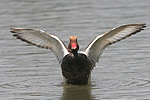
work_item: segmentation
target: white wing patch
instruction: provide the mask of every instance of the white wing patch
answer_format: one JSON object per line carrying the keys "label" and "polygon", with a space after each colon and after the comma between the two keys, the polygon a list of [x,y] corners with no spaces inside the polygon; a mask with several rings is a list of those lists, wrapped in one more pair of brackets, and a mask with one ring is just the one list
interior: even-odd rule
{"label": "white wing patch", "polygon": [[104,35],[105,34],[102,34],[98,36],[89,44],[90,45],[86,48],[85,53],[88,57],[89,48],[90,50],[91,47],[95,42],[96,41]]}
{"label": "white wing patch", "polygon": [[63,58],[64,56],[68,54],[68,51],[66,47],[63,43],[57,36],[51,35],[48,33],[42,30],[36,29],[32,29],[16,28],[11,28],[11,32],[14,34],[12,35],[18,38],[16,39],[19,39],[30,44],[34,45],[38,47],[49,49],[50,49],[54,52],[57,57],[59,61],[60,62]]}

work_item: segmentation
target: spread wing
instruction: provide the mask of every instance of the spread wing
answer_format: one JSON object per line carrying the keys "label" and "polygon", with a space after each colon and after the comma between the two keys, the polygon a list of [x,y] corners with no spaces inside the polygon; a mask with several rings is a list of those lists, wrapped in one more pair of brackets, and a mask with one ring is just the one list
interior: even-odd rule
{"label": "spread wing", "polygon": [[55,36],[43,31],[43,30],[36,29],[32,29],[18,28],[10,28],[11,31],[16,38],[28,43],[34,45],[38,47],[49,49],[50,49],[54,52],[60,62],[64,56],[68,54],[68,51],[66,47],[60,39],[56,36]]}
{"label": "spread wing", "polygon": [[120,26],[120,27],[112,29],[112,30],[96,37],[87,47],[85,51],[85,53],[94,63],[94,64],[99,61],[99,58],[102,53],[103,50],[108,46],[119,41],[128,37],[136,33],[142,31],[140,30],[144,30],[142,28],[146,27],[145,25],[147,24],[130,24],[128,25]]}

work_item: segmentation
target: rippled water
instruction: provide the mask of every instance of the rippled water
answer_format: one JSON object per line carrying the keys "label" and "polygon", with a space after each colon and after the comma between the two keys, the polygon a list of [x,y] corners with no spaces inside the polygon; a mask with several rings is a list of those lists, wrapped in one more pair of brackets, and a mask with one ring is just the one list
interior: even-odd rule
{"label": "rippled water", "polygon": [[[73,0],[75,1],[69,0],[1,0],[0,3],[0,99],[3,100],[100,100],[150,100],[150,30],[150,0]],[[74,86],[62,85],[61,69],[54,54],[50,50],[46,50],[35,47],[19,41],[14,38],[9,31],[9,27],[37,28],[42,29],[50,33],[59,36],[63,40],[66,45],[68,44],[68,37],[72,35],[77,35],[81,50],[83,50],[94,37],[107,31],[115,27],[125,24],[129,24],[130,23],[147,23],[147,28],[143,31],[125,40],[115,44],[109,47],[104,51],[99,63],[92,72],[92,76],[91,85],[85,86]]]}

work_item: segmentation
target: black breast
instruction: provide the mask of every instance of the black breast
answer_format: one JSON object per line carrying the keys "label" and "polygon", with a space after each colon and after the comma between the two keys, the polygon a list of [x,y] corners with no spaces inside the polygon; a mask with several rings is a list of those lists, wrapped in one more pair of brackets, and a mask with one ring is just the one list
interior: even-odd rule
{"label": "black breast", "polygon": [[61,65],[62,71],[63,76],[66,78],[66,82],[69,84],[78,85],[84,85],[88,83],[88,80],[91,70],[92,67],[91,66],[90,60],[88,59],[86,55],[82,54],[79,53],[77,57],[74,57],[72,53],[72,55],[70,54],[69,54],[64,57]]}

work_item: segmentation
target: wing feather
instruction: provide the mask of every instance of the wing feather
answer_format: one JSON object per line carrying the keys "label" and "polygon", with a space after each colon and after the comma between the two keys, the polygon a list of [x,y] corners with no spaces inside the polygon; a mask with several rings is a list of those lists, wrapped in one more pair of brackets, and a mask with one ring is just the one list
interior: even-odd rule
{"label": "wing feather", "polygon": [[94,64],[95,66],[95,63],[99,61],[99,58],[102,53],[103,50],[108,46],[119,41],[139,32],[142,30],[143,30],[144,27],[146,27],[146,24],[130,24],[122,26],[121,26],[117,28],[115,28],[111,30],[110,31],[98,36],[89,44],[85,50],[85,53],[88,57]]}
{"label": "wing feather", "polygon": [[65,45],[64,44],[57,36],[53,35],[50,34],[42,30],[37,29],[33,29],[17,28],[10,28],[11,31],[16,38],[28,43],[36,46],[41,48],[50,49],[54,52],[57,57],[57,58],[60,62],[64,56],[68,54],[68,51]]}

